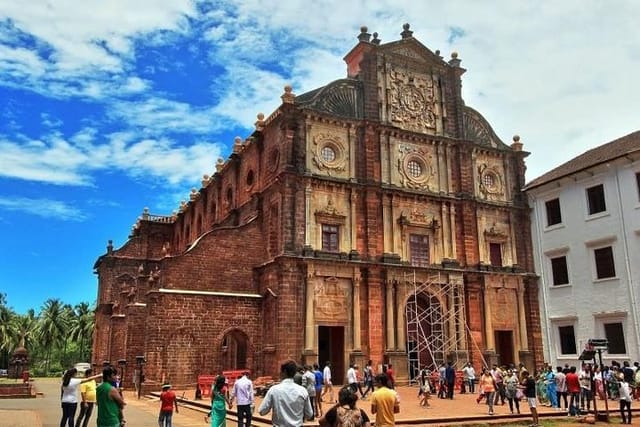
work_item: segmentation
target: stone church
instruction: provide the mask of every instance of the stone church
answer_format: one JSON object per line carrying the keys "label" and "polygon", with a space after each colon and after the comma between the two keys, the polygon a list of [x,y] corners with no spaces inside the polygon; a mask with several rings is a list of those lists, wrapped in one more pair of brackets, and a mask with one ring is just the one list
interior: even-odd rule
{"label": "stone church", "polygon": [[529,208],[523,193],[526,153],[517,136],[506,146],[479,112],[465,105],[461,92],[461,78],[465,71],[455,51],[448,61],[419,42],[405,23],[400,40],[384,43],[363,26],[356,45],[345,55],[346,77],[304,94],[295,95],[291,87],[285,87],[281,105],[267,117],[258,113],[254,132],[245,139],[237,138],[228,159],[219,159],[212,176],[203,176],[201,189],[195,189],[172,216],[151,215],[145,208],[124,245],[116,249],[111,242],[95,264],[99,284],[93,350],[93,363],[127,361],[126,383],[131,383],[137,358],[144,357],[146,379],[156,381],[167,378],[176,386],[194,384],[198,375],[233,369],[249,368],[255,376],[278,375],[280,361],[289,357],[304,363],[331,361],[337,384],[343,379],[349,363],[372,361],[376,367],[392,362],[398,381],[409,381],[420,367],[434,367],[444,362],[484,364],[522,362],[530,368],[543,363],[536,275],[533,266]]}

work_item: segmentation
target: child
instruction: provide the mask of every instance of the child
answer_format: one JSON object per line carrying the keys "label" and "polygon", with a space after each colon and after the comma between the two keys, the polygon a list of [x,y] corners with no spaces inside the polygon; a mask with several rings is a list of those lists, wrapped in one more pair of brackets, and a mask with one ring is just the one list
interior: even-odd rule
{"label": "child", "polygon": [[178,406],[176,397],[175,393],[171,389],[171,384],[165,383],[162,387],[162,391],[160,397],[161,407],[158,422],[159,427],[171,427],[172,423],[171,421],[172,419],[173,409],[174,405],[176,413],[178,413]]}

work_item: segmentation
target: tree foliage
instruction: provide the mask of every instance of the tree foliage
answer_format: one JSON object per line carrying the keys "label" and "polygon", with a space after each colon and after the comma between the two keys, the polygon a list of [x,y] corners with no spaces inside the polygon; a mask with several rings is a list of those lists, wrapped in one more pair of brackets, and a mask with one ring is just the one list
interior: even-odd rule
{"label": "tree foliage", "polygon": [[94,308],[84,301],[74,307],[57,299],[48,299],[42,306],[37,314],[34,309],[28,310],[26,314],[18,314],[8,306],[6,295],[0,292],[0,368],[8,368],[13,351],[19,347],[25,347],[29,353],[30,368],[33,373],[39,375],[59,375],[61,371],[78,362],[89,362],[92,344],[92,335],[94,324]]}

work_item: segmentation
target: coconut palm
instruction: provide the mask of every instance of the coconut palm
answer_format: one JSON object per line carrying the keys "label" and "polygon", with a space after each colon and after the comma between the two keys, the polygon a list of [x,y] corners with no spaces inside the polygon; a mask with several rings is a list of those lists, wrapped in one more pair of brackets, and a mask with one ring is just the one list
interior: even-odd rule
{"label": "coconut palm", "polygon": [[74,310],[75,314],[71,326],[69,336],[71,340],[79,343],[79,361],[86,361],[87,352],[86,349],[86,344],[91,342],[91,337],[94,325],[94,313],[87,302],[83,302],[76,305]]}
{"label": "coconut palm", "polygon": [[14,343],[18,346],[24,347],[29,349],[33,346],[36,335],[38,323],[38,317],[36,317],[34,309],[29,309],[25,315],[16,315],[13,328],[16,342]]}
{"label": "coconut palm", "polygon": [[68,325],[67,324],[68,320],[65,314],[64,306],[59,299],[48,299],[41,308],[40,320],[38,328],[38,335],[42,345],[46,350],[45,371],[45,375],[48,375],[50,365],[51,351],[54,346],[59,346],[61,342],[66,335]]}
{"label": "coconut palm", "polygon": [[0,365],[5,367],[8,363],[10,350],[12,351],[14,344],[14,327],[13,329],[15,314],[11,309],[6,306],[6,298],[4,294],[0,294]]}

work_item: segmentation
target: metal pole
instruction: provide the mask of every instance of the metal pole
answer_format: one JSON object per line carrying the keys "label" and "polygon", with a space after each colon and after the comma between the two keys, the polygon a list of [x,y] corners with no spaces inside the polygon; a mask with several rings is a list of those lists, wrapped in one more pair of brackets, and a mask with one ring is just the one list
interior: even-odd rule
{"label": "metal pole", "polygon": [[[605,412],[603,421],[608,422],[609,422],[609,411],[608,407],[607,390],[607,384],[606,379],[603,374],[602,377],[604,395],[604,398]],[[597,349],[599,361],[601,372],[602,372],[603,363],[602,360],[602,349]],[[595,400],[595,395],[594,398]]]}

